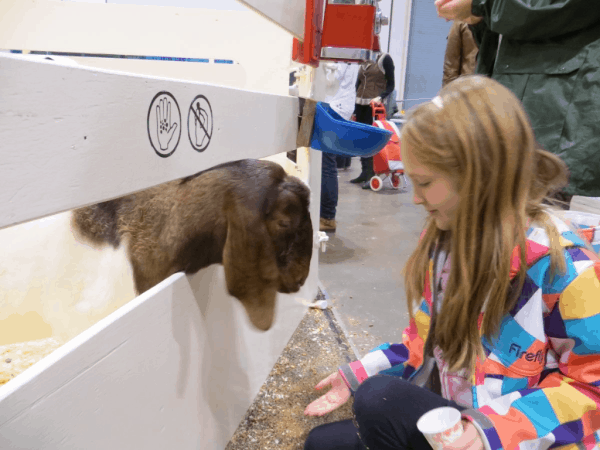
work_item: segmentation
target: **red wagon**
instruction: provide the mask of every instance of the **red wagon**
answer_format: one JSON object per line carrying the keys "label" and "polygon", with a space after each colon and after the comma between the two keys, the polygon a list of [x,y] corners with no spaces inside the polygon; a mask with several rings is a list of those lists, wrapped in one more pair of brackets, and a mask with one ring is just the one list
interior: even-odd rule
{"label": "red wagon", "polygon": [[386,110],[382,103],[371,103],[373,114],[373,125],[392,132],[392,136],[386,145],[380,152],[373,156],[373,167],[375,174],[369,181],[370,188],[374,191],[378,191],[382,189],[384,180],[389,177],[392,187],[396,189],[402,189],[408,186],[407,180],[404,171],[404,167],[401,158],[399,135],[399,131],[396,125],[392,122],[386,120]]}

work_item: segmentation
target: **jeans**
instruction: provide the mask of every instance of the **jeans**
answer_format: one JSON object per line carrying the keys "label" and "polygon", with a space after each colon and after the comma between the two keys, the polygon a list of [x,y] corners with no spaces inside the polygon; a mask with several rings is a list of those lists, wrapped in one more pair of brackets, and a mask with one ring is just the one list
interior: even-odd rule
{"label": "jeans", "polygon": [[355,394],[353,407],[354,419],[322,425],[312,429],[305,443],[304,450],[365,450],[432,449],[416,426],[417,421],[425,413],[439,406],[451,406],[461,410],[465,409],[454,402],[446,399],[425,388],[414,385],[396,376],[384,375],[376,375],[364,381]]}
{"label": "jeans", "polygon": [[336,155],[324,152],[322,152],[321,192],[320,217],[326,219],[335,219],[338,200],[338,175],[336,159]]}

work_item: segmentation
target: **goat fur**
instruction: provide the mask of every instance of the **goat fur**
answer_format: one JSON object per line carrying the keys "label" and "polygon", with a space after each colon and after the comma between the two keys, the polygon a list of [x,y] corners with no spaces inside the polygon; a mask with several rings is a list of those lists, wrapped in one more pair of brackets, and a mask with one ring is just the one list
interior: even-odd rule
{"label": "goat fur", "polygon": [[139,295],[176,272],[194,273],[212,264],[220,263],[224,265],[227,288],[230,294],[240,300],[254,326],[267,331],[272,325],[277,292],[286,293],[297,292],[307,279],[312,253],[312,227],[309,210],[309,189],[298,178],[287,175],[281,166],[270,161],[254,160],[241,160],[220,165],[192,176],[158,186],[124,197],[75,210],[72,217],[72,229],[80,239],[98,247],[110,245],[116,248],[125,243],[132,268],[136,291]]}

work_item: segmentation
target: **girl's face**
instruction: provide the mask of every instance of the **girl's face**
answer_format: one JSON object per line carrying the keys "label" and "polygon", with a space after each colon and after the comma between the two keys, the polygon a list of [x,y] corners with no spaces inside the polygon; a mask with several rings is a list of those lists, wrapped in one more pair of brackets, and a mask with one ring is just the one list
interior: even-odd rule
{"label": "girl's face", "polygon": [[411,148],[406,144],[402,146],[402,158],[405,168],[405,172],[410,178],[413,184],[414,190],[414,196],[413,200],[415,204],[423,206],[433,218],[437,227],[441,230],[450,230],[455,213],[459,203],[459,196],[455,186],[451,179],[448,175],[433,170],[421,164],[415,159]]}

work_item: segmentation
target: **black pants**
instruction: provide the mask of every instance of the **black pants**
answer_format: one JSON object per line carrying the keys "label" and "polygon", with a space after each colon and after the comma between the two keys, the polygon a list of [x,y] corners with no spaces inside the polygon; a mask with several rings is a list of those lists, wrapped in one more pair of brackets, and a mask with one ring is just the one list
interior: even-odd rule
{"label": "black pants", "polygon": [[356,117],[356,122],[371,125],[373,124],[373,116],[372,107],[369,105],[362,105],[356,104],[354,113]]}
{"label": "black pants", "polygon": [[416,426],[417,420],[426,412],[441,406],[452,406],[460,410],[465,409],[452,401],[447,400],[427,389],[416,386],[405,381],[398,377],[386,375],[376,375],[364,381],[355,394],[353,409],[354,419],[327,424],[316,427],[310,433],[305,443],[305,450],[363,450],[432,449]]}
{"label": "black pants", "polygon": [[[371,125],[373,124],[373,116],[372,109],[370,105],[362,105],[356,104],[355,107],[356,122]],[[373,169],[373,157],[366,157],[368,158],[361,157],[361,166],[362,172],[370,173]]]}
{"label": "black pants", "polygon": [[343,156],[337,155],[336,158],[337,168],[340,169],[345,169],[350,167],[351,163],[351,157],[347,156]]}

